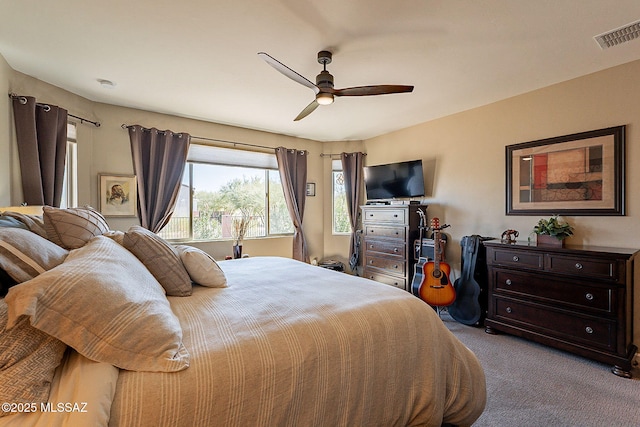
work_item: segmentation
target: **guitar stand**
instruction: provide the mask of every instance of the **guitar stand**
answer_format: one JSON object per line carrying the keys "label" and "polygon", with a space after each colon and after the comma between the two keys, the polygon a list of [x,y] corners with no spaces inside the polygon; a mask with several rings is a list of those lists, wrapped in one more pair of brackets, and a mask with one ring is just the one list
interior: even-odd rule
{"label": "guitar stand", "polygon": [[444,312],[448,313],[448,308],[443,306],[431,306],[436,312],[439,318],[442,320],[442,313]]}

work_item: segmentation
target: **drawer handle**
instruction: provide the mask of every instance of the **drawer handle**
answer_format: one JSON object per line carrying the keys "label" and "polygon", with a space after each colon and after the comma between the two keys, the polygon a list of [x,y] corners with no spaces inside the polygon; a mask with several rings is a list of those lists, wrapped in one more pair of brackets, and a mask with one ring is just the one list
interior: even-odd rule
{"label": "drawer handle", "polygon": [[583,265],[580,263],[576,263],[575,266],[575,268],[579,270],[583,269]]}
{"label": "drawer handle", "polygon": [[510,286],[511,284],[512,286],[512,282],[511,279],[507,279],[505,282],[505,284]]}
{"label": "drawer handle", "polygon": [[510,314],[513,311],[511,307],[507,307],[506,310],[506,312]]}
{"label": "drawer handle", "polygon": [[592,301],[594,299],[594,295],[590,293],[587,293],[585,296],[586,299],[590,301]]}
{"label": "drawer handle", "polygon": [[373,249],[374,247],[374,246],[372,243],[370,246],[370,249]]}
{"label": "drawer handle", "polygon": [[394,265],[394,268],[397,269],[398,267],[398,265]]}
{"label": "drawer handle", "polygon": [[513,256],[512,260],[515,262],[518,262],[519,261],[519,257],[517,256]]}
{"label": "drawer handle", "polygon": [[398,216],[398,214],[394,214],[394,217],[397,218]]}
{"label": "drawer handle", "polygon": [[399,235],[399,231],[396,231],[395,234],[398,235]]}
{"label": "drawer handle", "polygon": [[396,253],[399,251],[398,248],[394,248],[393,251]]}
{"label": "drawer handle", "polygon": [[375,262],[372,260],[370,260],[369,263],[371,265]]}
{"label": "drawer handle", "polygon": [[590,327],[588,325],[585,329],[585,332],[588,334],[593,334],[594,330]]}

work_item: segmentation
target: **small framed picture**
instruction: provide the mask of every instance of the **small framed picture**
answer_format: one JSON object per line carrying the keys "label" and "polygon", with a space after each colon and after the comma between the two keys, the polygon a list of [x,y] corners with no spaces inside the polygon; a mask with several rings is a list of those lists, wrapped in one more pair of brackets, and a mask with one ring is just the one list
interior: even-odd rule
{"label": "small framed picture", "polygon": [[133,217],[137,216],[137,184],[135,175],[99,174],[99,210],[104,216],[119,217]]}
{"label": "small framed picture", "polygon": [[311,182],[306,184],[306,195],[309,196],[315,196],[316,194],[316,184]]}

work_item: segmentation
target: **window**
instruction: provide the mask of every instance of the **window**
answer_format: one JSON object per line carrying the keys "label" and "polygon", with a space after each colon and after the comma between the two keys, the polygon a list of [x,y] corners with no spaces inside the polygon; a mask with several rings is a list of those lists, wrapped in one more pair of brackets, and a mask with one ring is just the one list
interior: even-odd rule
{"label": "window", "polygon": [[344,182],[344,175],[342,169],[342,165],[340,160],[332,161],[332,172],[333,180],[332,191],[333,213],[332,229],[334,234],[351,234],[351,225],[348,211],[346,194]]}
{"label": "window", "polygon": [[[294,230],[286,205],[278,171],[274,169],[276,156],[263,153],[247,152],[196,145],[192,144],[184,174],[178,200],[172,218],[159,234],[167,239],[210,240],[223,240],[232,238],[233,220],[245,216],[251,220],[246,235],[247,238],[291,234]],[[226,160],[230,164],[218,164]]]}
{"label": "window", "polygon": [[77,174],[77,148],[76,123],[67,123],[67,147],[65,165],[61,203],[62,208],[76,207],[78,203]]}

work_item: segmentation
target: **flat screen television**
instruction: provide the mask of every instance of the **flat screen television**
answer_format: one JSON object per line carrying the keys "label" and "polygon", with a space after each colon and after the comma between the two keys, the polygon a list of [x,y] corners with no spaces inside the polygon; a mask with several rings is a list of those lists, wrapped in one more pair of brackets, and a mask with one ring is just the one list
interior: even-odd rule
{"label": "flat screen television", "polygon": [[422,160],[408,161],[364,167],[364,178],[366,194],[368,200],[375,200],[405,198],[420,197],[425,195]]}

